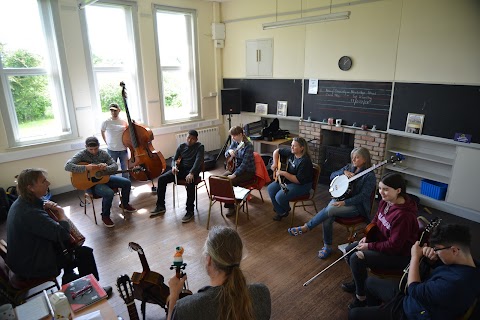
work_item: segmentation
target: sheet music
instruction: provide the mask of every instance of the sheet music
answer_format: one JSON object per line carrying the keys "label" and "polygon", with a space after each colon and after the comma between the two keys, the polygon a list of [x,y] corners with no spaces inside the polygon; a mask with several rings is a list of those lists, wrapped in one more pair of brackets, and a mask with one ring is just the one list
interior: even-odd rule
{"label": "sheet music", "polygon": [[237,199],[242,200],[249,194],[251,190],[249,189],[244,188],[242,187],[237,186],[233,187],[236,200]]}

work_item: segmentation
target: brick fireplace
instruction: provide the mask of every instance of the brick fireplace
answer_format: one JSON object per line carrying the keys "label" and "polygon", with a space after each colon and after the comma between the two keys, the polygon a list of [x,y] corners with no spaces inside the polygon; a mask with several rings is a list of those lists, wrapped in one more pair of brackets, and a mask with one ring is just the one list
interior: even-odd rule
{"label": "brick fireplace", "polygon": [[[351,134],[354,136],[353,143],[354,147],[364,147],[369,150],[372,158],[372,165],[385,160],[387,134],[383,132],[358,129],[356,128],[342,126],[338,127],[324,123],[304,121],[299,121],[299,135],[309,141],[310,152],[312,157],[312,161],[323,167],[322,159],[325,159],[324,150],[325,131],[334,131],[342,133]],[[384,167],[374,170],[378,181],[383,173]]]}

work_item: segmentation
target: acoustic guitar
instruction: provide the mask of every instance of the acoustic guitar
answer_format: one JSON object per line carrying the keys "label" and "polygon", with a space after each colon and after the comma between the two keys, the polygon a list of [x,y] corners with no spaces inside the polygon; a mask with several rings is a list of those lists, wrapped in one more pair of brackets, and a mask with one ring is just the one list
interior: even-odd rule
{"label": "acoustic guitar", "polygon": [[143,250],[141,246],[134,242],[129,242],[129,248],[137,252],[141,262],[143,269],[142,273],[134,272],[131,278],[133,283],[134,293],[134,297],[142,302],[142,312],[145,316],[145,305],[147,302],[157,304],[167,312],[167,299],[170,293],[169,287],[164,282],[164,277],[158,273],[150,270],[148,263]]}
{"label": "acoustic guitar", "polygon": [[[434,228],[440,224],[442,220],[438,218],[434,218],[425,228],[421,235],[419,242],[420,247],[421,247],[428,242],[429,235]],[[403,275],[399,283],[399,288],[400,292],[406,293],[408,288],[408,276],[410,264],[403,270]],[[424,259],[423,255],[420,260],[420,266],[419,264],[421,279],[423,280],[429,272],[430,268],[429,264]]]}
{"label": "acoustic guitar", "polygon": [[400,162],[406,158],[400,153],[395,153],[397,154],[391,156],[389,160],[385,160],[349,178],[345,175],[340,175],[334,178],[331,182],[329,190],[330,193],[333,198],[339,201],[343,200],[349,197],[352,189],[352,182],[357,179],[378,168],[388,163],[393,163]]}
{"label": "acoustic guitar", "polygon": [[[138,172],[146,170],[142,167],[136,167],[131,169],[125,170],[121,170],[112,172],[108,172],[104,170],[98,169],[87,170],[81,173],[71,172],[71,182],[73,186],[77,189],[82,190],[86,190],[98,184],[104,184],[108,182],[110,178],[110,175],[114,175],[119,173],[134,172]],[[87,165],[90,163],[81,162],[77,165]]]}
{"label": "acoustic guitar", "polygon": [[[233,173],[234,172],[236,168],[235,161],[235,156],[234,156],[231,155],[229,153],[226,159],[226,165],[225,163],[226,170]],[[234,154],[236,155],[239,150],[243,148],[245,144],[243,140],[242,142],[239,143],[237,147],[234,151]]]}
{"label": "acoustic guitar", "polygon": [[117,289],[121,297],[127,306],[127,308],[130,320],[139,320],[139,318],[134,299],[132,283],[128,275],[124,274],[124,275],[118,277],[116,285],[117,285]]}
{"label": "acoustic guitar", "polygon": [[284,158],[282,162],[282,158],[279,153],[278,155],[277,162],[277,167],[275,171],[273,173],[273,180],[279,183],[280,186],[282,190],[285,194],[287,194],[289,190],[288,189],[285,182],[284,183],[285,178],[277,174],[279,170],[283,171],[287,171],[288,167],[288,159]]}

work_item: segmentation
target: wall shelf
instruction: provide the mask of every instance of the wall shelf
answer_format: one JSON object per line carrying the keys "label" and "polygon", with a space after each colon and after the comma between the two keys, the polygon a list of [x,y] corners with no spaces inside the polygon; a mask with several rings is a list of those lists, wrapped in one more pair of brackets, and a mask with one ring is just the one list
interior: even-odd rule
{"label": "wall shelf", "polygon": [[387,151],[394,153],[400,153],[403,155],[416,158],[444,164],[449,165],[453,165],[454,163],[454,159],[425,153],[413,151],[405,149],[399,148],[392,148]]}
{"label": "wall shelf", "polygon": [[441,175],[428,172],[407,167],[401,166],[395,166],[391,164],[389,164],[385,166],[389,170],[398,172],[413,176],[427,179],[449,184],[450,180],[450,178],[446,176]]}

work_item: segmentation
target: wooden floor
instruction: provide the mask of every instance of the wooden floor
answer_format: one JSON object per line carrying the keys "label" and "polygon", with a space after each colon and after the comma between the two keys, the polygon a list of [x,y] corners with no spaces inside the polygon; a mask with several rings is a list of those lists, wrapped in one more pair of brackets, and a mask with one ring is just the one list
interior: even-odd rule
{"label": "wooden floor", "polygon": [[[317,258],[317,251],[322,247],[322,228],[317,228],[308,233],[298,237],[292,237],[286,232],[290,224],[290,216],[279,223],[272,220],[274,213],[265,187],[262,191],[265,202],[261,201],[258,191],[254,190],[252,199],[249,203],[250,221],[244,213],[240,215],[238,230],[244,242],[245,248],[245,257],[241,265],[247,277],[247,282],[263,282],[269,287],[272,298],[272,319],[347,319],[347,305],[353,296],[342,291],[339,284],[350,279],[350,270],[344,262],[340,262],[305,288],[302,284],[338,258],[342,254],[338,250],[326,261]],[[135,181],[130,203],[140,210],[122,219],[117,197],[112,208],[112,219],[116,225],[110,229],[101,224],[95,225],[91,206],[87,206],[87,216],[84,215],[79,199],[80,193],[72,192],[55,196],[53,200],[65,207],[68,214],[87,239],[85,245],[93,248],[99,270],[101,284],[115,287],[116,278],[124,273],[131,276],[133,272],[141,272],[142,268],[137,253],[128,249],[129,241],[137,242],[143,248],[151,270],[164,275],[166,284],[173,273],[169,268],[173,260],[174,248],[180,245],[185,248],[184,261],[188,264],[186,269],[190,290],[195,292],[204,285],[208,285],[208,278],[204,268],[202,252],[203,244],[208,232],[206,228],[209,203],[205,188],[199,189],[198,210],[195,214],[195,219],[188,223],[182,223],[186,193],[182,187],[178,187],[180,207],[174,209],[172,198],[172,184],[167,187],[167,212],[163,215],[153,218],[149,218],[149,210],[155,206],[156,195],[151,193],[151,184]],[[114,294],[109,301],[117,313],[125,319],[129,319],[126,307],[115,288]],[[212,213],[211,225],[225,225],[235,227],[233,218],[222,219],[219,204],[215,204]],[[470,224],[474,230],[480,230],[480,225],[445,213],[432,210],[434,215],[440,216],[448,221]],[[330,199],[326,186],[320,185],[316,197],[317,208],[321,209]],[[147,319],[165,319],[165,313],[159,306],[148,304],[147,309]],[[334,225],[334,246],[346,241],[346,231],[342,226]],[[301,225],[309,219],[310,215],[302,210],[297,210],[294,225]],[[0,237],[5,238],[5,223],[0,228]],[[96,200],[97,215],[101,210],[101,200]],[[210,172],[218,174],[224,171],[219,168]],[[137,308],[140,315],[140,305],[137,301]]]}

